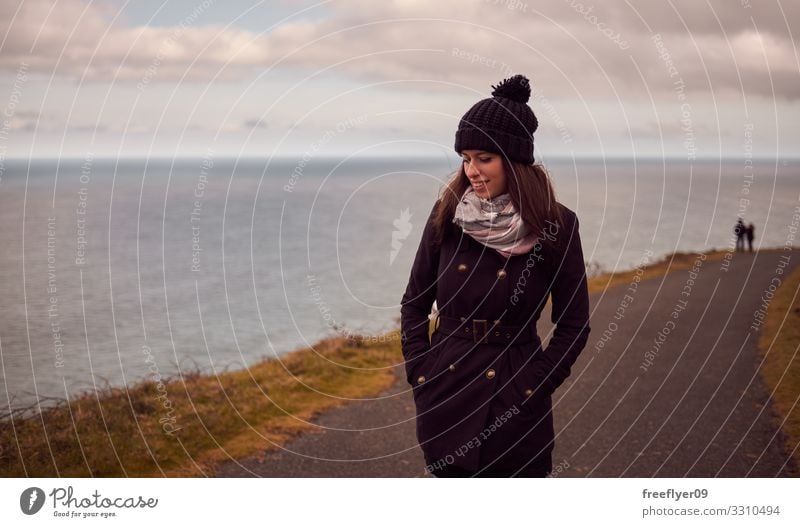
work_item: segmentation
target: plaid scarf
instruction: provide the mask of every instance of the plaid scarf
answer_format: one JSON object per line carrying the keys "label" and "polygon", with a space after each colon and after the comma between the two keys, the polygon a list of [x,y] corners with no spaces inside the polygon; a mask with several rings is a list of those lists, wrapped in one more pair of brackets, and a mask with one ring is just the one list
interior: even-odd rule
{"label": "plaid scarf", "polygon": [[537,238],[529,229],[514,206],[510,194],[505,193],[490,199],[483,199],[478,196],[470,186],[462,197],[457,206],[453,220],[462,230],[484,245],[495,250],[503,257],[528,253],[534,246]]}

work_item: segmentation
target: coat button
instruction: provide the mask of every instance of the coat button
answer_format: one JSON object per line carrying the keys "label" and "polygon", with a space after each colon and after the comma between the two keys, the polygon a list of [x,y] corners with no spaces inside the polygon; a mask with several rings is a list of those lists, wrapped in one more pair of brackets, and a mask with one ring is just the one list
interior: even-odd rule
{"label": "coat button", "polygon": [[501,269],[497,271],[497,275],[498,279],[503,279],[507,276],[507,272],[503,269]]}
{"label": "coat button", "polygon": [[467,265],[462,263],[463,264],[459,264],[457,268],[459,272],[466,272],[468,268]]}
{"label": "coat button", "polygon": [[455,369],[455,365],[454,364],[450,364],[449,366],[449,370],[452,371],[456,370]]}
{"label": "coat button", "polygon": [[486,373],[486,377],[489,379],[491,379],[495,377],[495,370],[491,369],[488,369]]}
{"label": "coat button", "polygon": [[525,395],[529,397],[533,394],[533,390],[529,388],[524,391]]}
{"label": "coat button", "polygon": [[425,377],[422,375],[420,375],[417,380],[418,384],[422,384],[425,380]]}

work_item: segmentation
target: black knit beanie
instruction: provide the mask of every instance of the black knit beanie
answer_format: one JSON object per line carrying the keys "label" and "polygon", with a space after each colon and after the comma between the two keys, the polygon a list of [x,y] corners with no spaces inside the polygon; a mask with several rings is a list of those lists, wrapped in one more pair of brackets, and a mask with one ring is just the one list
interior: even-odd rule
{"label": "black knit beanie", "polygon": [[492,85],[492,98],[483,99],[472,106],[461,119],[455,135],[455,151],[460,154],[464,149],[476,149],[505,155],[510,160],[526,164],[533,164],[534,160],[533,134],[538,127],[538,120],[527,103],[531,94],[529,79],[519,74],[504,80],[497,86]]}

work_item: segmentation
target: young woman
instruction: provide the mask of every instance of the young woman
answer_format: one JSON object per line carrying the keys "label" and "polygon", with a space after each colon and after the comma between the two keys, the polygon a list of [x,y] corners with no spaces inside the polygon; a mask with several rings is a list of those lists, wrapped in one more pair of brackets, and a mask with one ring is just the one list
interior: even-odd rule
{"label": "young woman", "polygon": [[[549,178],[541,165],[533,165],[533,135],[539,124],[528,104],[530,89],[528,78],[517,74],[494,87],[493,97],[479,101],[461,118],[455,139],[455,149],[463,158],[462,165],[442,191],[427,220],[401,304],[401,339],[408,382],[412,385],[417,414],[417,437],[424,453],[428,471],[437,476],[546,476],[552,469],[551,455],[554,444],[551,395],[564,382],[589,335],[589,306],[584,263],[576,214],[556,201]],[[543,349],[535,325],[550,295],[554,331],[547,347]],[[429,317],[434,299],[437,304],[436,328],[429,339]]]}

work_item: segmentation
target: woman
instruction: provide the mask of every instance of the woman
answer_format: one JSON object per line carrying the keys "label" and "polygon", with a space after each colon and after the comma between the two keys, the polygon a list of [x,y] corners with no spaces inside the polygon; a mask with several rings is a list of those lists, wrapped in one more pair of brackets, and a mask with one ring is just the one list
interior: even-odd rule
{"label": "woman", "polygon": [[[530,89],[527,77],[516,75],[494,87],[493,97],[479,101],[461,118],[455,139],[455,150],[463,157],[463,164],[442,192],[429,215],[401,304],[401,339],[408,383],[412,384],[417,413],[417,436],[430,472],[437,476],[546,476],[552,469],[551,455],[554,443],[551,395],[566,378],[589,336],[588,295],[577,217],[573,211],[556,202],[548,176],[541,166],[533,165],[533,133],[539,124],[528,104]],[[553,336],[544,350],[535,326],[550,294],[552,299]],[[437,304],[436,328],[429,339],[429,316],[434,299]]]}

